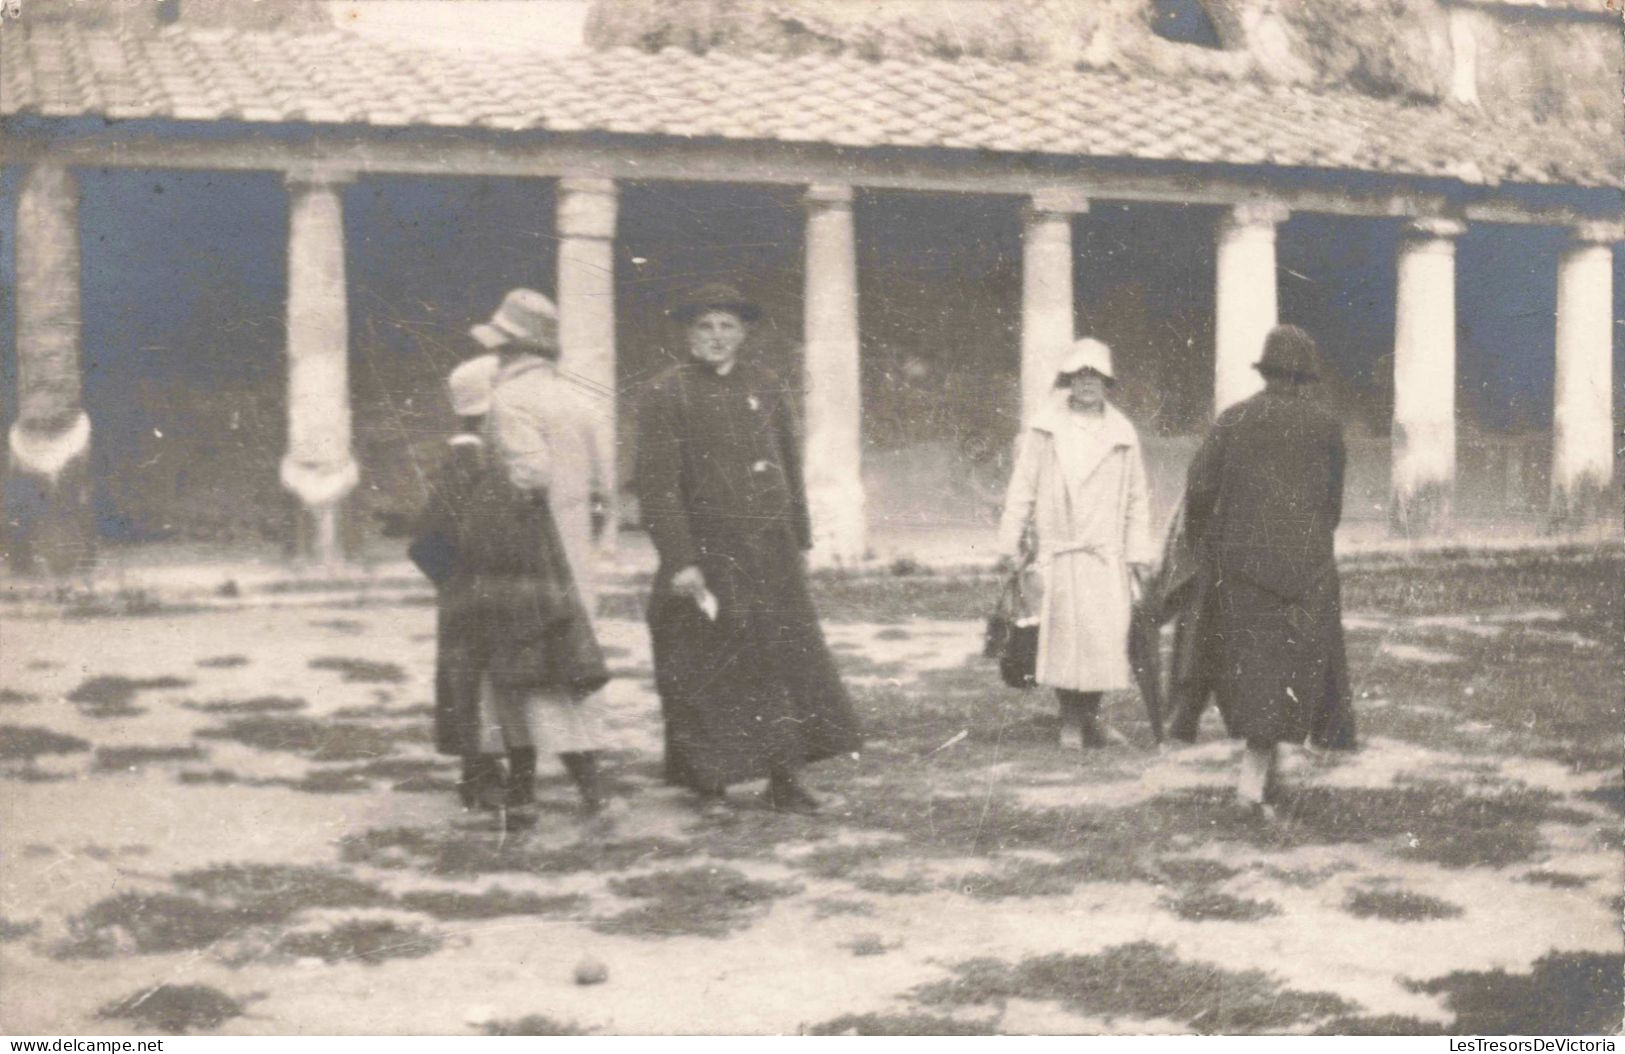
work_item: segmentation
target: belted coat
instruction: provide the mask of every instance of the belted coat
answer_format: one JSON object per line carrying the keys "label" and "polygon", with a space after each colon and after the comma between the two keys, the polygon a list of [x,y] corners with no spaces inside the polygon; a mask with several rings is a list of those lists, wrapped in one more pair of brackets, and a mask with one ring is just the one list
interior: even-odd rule
{"label": "belted coat", "polygon": [[596,578],[592,515],[595,501],[611,506],[609,452],[605,447],[600,414],[609,412],[596,404],[584,386],[562,373],[556,364],[538,355],[522,355],[503,362],[495,378],[486,431],[494,453],[505,467],[512,483],[523,491],[545,493],[577,587],[589,614],[596,611]]}
{"label": "belted coat", "polygon": [[[807,588],[802,552],[812,544],[799,442],[784,384],[763,367],[739,361],[726,376],[694,362],[674,367],[653,380],[640,405],[637,478],[642,513],[659,558],[648,614],[656,676],[665,721],[667,781],[705,791],[768,775],[773,762],[806,763],[857,750],[861,742],[856,716],[823,637]],[[689,566],[698,566],[718,603],[715,620],[707,617],[690,597],[671,591],[672,575]]]}
{"label": "belted coat", "polygon": [[1148,489],[1139,438],[1128,418],[1108,403],[1098,421],[1070,409],[1059,392],[1053,402],[1038,413],[1022,435],[999,529],[1000,552],[1015,557],[1030,524],[1036,539],[1036,564],[1043,582],[1036,677],[1038,684],[1066,690],[1097,691],[1125,689],[1133,684],[1128,658],[1131,605],[1130,563],[1152,564],[1156,554],[1150,538]]}

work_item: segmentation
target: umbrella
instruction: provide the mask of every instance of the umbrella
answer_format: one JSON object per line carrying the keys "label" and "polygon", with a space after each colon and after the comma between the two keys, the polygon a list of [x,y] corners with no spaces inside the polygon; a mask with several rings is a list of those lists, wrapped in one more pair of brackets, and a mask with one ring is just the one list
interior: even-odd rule
{"label": "umbrella", "polygon": [[1132,607],[1129,640],[1129,661],[1144,702],[1155,742],[1159,744],[1163,741],[1163,714],[1164,704],[1161,681],[1160,623],[1156,605],[1152,602],[1147,591]]}

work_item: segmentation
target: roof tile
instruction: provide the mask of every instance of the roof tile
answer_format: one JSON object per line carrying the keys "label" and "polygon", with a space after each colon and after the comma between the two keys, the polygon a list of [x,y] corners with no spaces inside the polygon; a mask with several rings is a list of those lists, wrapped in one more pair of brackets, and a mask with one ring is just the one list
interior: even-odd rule
{"label": "roof tile", "polygon": [[556,59],[517,54],[483,56],[389,45],[343,32],[251,31],[172,26],[156,32],[39,22],[0,35],[0,115],[152,117],[201,122],[233,116],[249,122],[317,121],[385,126],[428,125],[827,142],[858,146],[889,145],[1348,169],[1481,180],[1625,187],[1625,134],[1594,141],[1571,130],[1495,121],[1473,109],[1385,101],[1351,93],[1213,79],[1152,77],[1115,69],[1081,71],[986,62],[869,61],[812,54],[797,57],[616,49]]}

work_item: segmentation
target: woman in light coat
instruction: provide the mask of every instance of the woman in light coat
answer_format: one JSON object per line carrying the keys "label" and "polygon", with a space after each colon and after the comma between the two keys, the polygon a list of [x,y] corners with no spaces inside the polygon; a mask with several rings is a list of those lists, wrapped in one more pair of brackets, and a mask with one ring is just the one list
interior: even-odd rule
{"label": "woman in light coat", "polygon": [[1149,529],[1148,492],[1140,443],[1132,423],[1105,398],[1113,377],[1110,349],[1099,340],[1079,339],[1058,363],[1055,399],[1036,414],[1023,432],[999,530],[1000,561],[1008,567],[1022,556],[1034,556],[1042,583],[1036,681],[1057,691],[1064,748],[1103,747],[1107,738],[1098,718],[1102,692],[1129,688],[1133,682],[1127,652],[1133,592],[1143,581],[1155,556]]}

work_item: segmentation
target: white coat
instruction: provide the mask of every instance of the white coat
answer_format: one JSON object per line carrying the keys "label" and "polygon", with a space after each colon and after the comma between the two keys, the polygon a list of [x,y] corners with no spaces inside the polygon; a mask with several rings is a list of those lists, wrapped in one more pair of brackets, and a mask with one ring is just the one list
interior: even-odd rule
{"label": "white coat", "polygon": [[1156,559],[1149,528],[1149,498],[1141,448],[1135,429],[1123,414],[1108,403],[1102,417],[1095,419],[1071,409],[1059,392],[1055,402],[1040,412],[1022,435],[999,529],[1000,553],[1015,558],[1029,523],[1036,536],[1036,564],[1045,587],[1039,604],[1038,684],[1073,691],[1125,690],[1133,684],[1127,653],[1132,598],[1130,563],[1151,563]]}
{"label": "white coat", "polygon": [[514,485],[523,490],[544,490],[574,577],[588,612],[596,611],[595,548],[592,531],[592,510],[595,499],[610,502],[604,484],[609,477],[608,460],[597,418],[582,388],[561,374],[555,363],[536,355],[522,355],[503,363],[496,375],[487,426],[490,441]]}

